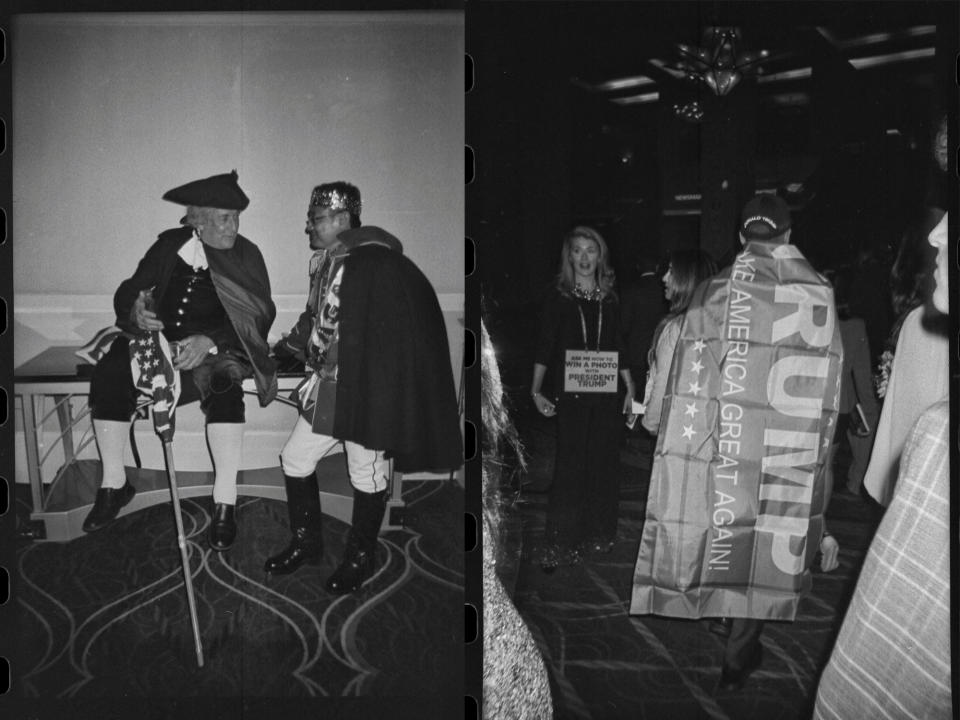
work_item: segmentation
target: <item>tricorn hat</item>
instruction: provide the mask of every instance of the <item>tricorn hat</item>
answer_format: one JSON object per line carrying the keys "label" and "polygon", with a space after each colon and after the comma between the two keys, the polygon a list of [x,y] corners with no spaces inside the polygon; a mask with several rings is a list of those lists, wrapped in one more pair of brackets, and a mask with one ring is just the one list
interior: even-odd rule
{"label": "tricorn hat", "polygon": [[223,209],[243,211],[248,205],[249,199],[238,185],[238,174],[235,169],[232,172],[213,176],[185,184],[167,191],[163,196],[164,200],[187,206],[209,207]]}

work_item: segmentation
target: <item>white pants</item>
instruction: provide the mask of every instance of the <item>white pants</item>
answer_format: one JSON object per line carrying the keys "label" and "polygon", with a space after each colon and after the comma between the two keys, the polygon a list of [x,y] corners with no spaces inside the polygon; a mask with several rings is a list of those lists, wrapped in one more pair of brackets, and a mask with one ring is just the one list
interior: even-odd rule
{"label": "white pants", "polygon": [[[314,473],[317,463],[341,442],[333,437],[313,433],[311,424],[300,416],[281,452],[281,466],[285,474],[292,477],[305,477]],[[351,484],[358,491],[366,493],[380,492],[387,488],[389,463],[384,457],[383,451],[370,450],[356,443],[344,441]]]}

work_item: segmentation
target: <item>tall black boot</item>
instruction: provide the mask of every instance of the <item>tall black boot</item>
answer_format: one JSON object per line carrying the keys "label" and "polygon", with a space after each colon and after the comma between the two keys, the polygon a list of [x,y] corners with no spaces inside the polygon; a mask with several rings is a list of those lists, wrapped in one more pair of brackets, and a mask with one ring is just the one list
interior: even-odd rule
{"label": "tall black boot", "polygon": [[321,513],[321,505],[316,474],[301,478],[284,475],[287,497],[287,502],[292,538],[286,549],[279,554],[267,559],[264,568],[268,574],[289,574],[305,563],[319,564],[323,551]]}
{"label": "tall black boot", "polygon": [[368,579],[374,574],[377,539],[386,507],[387,490],[371,494],[354,490],[354,500],[352,516],[352,524],[342,562],[337,569],[328,579],[325,586],[328,592],[339,595],[354,592]]}

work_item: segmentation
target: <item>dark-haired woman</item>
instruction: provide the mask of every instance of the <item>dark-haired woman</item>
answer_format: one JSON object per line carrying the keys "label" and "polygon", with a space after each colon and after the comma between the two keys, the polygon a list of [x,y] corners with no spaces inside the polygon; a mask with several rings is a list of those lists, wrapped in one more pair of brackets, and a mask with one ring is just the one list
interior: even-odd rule
{"label": "dark-haired woman", "polygon": [[[669,305],[669,312],[662,318],[655,331],[650,351],[649,368],[643,402],[645,409],[642,426],[655,437],[660,427],[663,401],[674,353],[679,340],[683,319],[697,286],[717,272],[716,264],[709,256],[696,250],[683,250],[670,253],[668,268],[663,277],[664,293]],[[730,634],[730,618],[723,618],[714,620],[710,630],[725,637]]]}
{"label": "dark-haired woman", "polygon": [[[544,305],[531,386],[532,399],[539,413],[548,417],[557,416],[557,443],[554,479],[550,490],[546,532],[540,562],[546,571],[578,561],[581,548],[593,552],[609,552],[615,542],[619,496],[619,443],[624,415],[631,410],[635,392],[633,378],[620,357],[622,346],[613,272],[606,243],[595,229],[577,226],[564,239],[556,285]],[[555,401],[542,393],[549,369]],[[617,380],[618,374],[627,390],[621,397]]]}
{"label": "dark-haired woman", "polygon": [[662,405],[671,363],[679,338],[684,314],[690,303],[695,289],[699,283],[715,274],[717,270],[715,263],[706,255],[695,250],[684,250],[671,252],[668,268],[663,277],[665,296],[670,304],[669,311],[660,322],[654,333],[650,354],[649,370],[644,397],[645,412],[642,422],[643,427],[656,436],[660,425]]}

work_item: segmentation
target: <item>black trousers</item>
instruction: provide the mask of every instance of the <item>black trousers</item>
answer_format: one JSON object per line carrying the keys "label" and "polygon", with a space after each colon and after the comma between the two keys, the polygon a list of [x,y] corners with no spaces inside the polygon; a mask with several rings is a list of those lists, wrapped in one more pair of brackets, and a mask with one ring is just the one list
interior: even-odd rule
{"label": "black trousers", "polygon": [[[131,371],[127,338],[121,336],[115,340],[107,354],[102,357],[95,367],[91,381],[89,402],[92,419],[127,422],[131,419],[136,407],[138,392],[134,385]],[[181,406],[199,400],[207,423],[243,423],[245,419],[245,409],[242,386],[224,370],[220,372],[214,364],[212,379],[209,383],[210,388],[204,397],[194,379],[194,371],[180,371],[181,392],[177,405]],[[216,356],[211,356],[216,363]]]}
{"label": "black trousers", "polygon": [[618,394],[614,397],[561,396],[558,404],[556,457],[554,479],[550,490],[547,521],[556,528],[561,544],[575,545],[581,540],[595,538],[611,540],[615,537],[618,517],[620,469],[619,448],[624,419],[618,404],[623,398]]}
{"label": "black trousers", "polygon": [[740,670],[752,659],[760,644],[760,639],[764,625],[764,620],[733,618],[730,633],[725,648],[723,665],[733,670]]}

